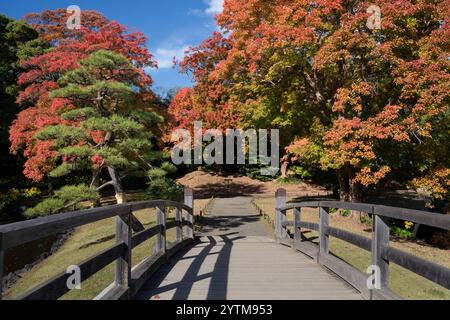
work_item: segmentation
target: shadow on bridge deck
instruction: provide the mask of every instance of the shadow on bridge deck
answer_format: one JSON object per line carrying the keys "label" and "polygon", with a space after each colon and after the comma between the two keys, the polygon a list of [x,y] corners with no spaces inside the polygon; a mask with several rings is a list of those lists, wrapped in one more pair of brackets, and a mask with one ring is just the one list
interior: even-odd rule
{"label": "shadow on bridge deck", "polygon": [[135,298],[139,299],[164,300],[168,299],[179,300],[223,300],[227,299],[238,300],[254,299],[258,300],[337,299],[362,299],[361,295],[354,289],[342,280],[307,257],[275,242],[269,238],[256,236],[248,237],[230,234],[226,235],[202,237],[190,248],[174,256],[167,265],[163,266],[150,282],[145,285]]}
{"label": "shadow on bridge deck", "polygon": [[276,242],[270,237],[268,231],[254,214],[249,204],[250,199],[236,198],[234,199],[217,199],[203,233],[192,246],[173,256],[136,295],[135,299],[164,300],[168,299],[179,300],[252,300],[342,299],[363,299],[355,289],[308,257]]}

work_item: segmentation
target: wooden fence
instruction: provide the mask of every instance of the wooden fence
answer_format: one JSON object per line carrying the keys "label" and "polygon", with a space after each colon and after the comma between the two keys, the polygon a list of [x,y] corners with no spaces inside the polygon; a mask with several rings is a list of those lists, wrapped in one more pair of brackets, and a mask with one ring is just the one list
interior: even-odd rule
{"label": "wooden fence", "polygon": [[[279,242],[290,246],[316,259],[318,263],[326,267],[341,277],[362,293],[366,299],[397,299],[401,298],[389,289],[389,262],[392,262],[440,285],[445,288],[450,289],[450,269],[395,248],[389,245],[390,237],[389,220],[394,219],[399,219],[430,226],[445,230],[450,230],[450,216],[442,214],[388,206],[358,203],[353,203],[334,201],[317,201],[286,204],[286,192],[283,188],[276,191],[275,226],[275,234]],[[379,271],[381,285],[380,289],[369,289],[367,283],[368,275],[361,272],[329,252],[329,236],[343,240],[372,253],[372,266],[376,266]],[[372,237],[367,238],[357,234],[329,226],[330,208],[351,210],[370,214],[373,218]],[[319,223],[306,222],[301,220],[301,208],[319,208]],[[302,228],[319,232],[319,245],[302,240]],[[288,210],[293,210],[294,221],[287,221],[286,214]],[[294,227],[294,233],[291,240],[286,227]]]}
{"label": "wooden fence", "polygon": [[[162,200],[136,202],[66,213],[0,226],[0,299],[2,299],[2,279],[4,264],[5,250],[51,235],[67,231],[74,228],[101,220],[114,217],[116,221],[115,232],[115,244],[107,249],[79,264],[81,275],[81,281],[84,281],[111,263],[115,262],[115,279],[113,283],[102,291],[95,299],[103,300],[129,299],[134,296],[142,286],[160,266],[171,256],[194,239],[193,216],[193,194],[191,189],[185,189],[185,196],[184,203]],[[70,274],[64,272],[40,284],[18,298],[22,300],[55,300],[62,296],[70,290],[66,284]],[[148,208],[156,208],[157,225],[134,234],[131,228],[132,212]],[[156,235],[155,253],[142,261],[132,269],[132,249]],[[166,239],[166,230],[176,228],[176,242],[168,246]],[[168,222],[166,215],[166,208],[175,208],[175,220]]]}

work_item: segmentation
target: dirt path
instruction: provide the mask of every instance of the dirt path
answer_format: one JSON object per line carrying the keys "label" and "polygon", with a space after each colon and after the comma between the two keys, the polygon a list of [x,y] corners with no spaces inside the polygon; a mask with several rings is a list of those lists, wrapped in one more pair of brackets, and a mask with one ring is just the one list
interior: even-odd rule
{"label": "dirt path", "polygon": [[251,205],[252,198],[248,197],[235,197],[233,198],[223,198],[215,199],[212,209],[202,224],[201,236],[225,236],[229,235],[242,236],[272,236],[269,227],[262,221],[261,216],[257,215]]}
{"label": "dirt path", "polygon": [[288,194],[294,196],[322,196],[327,195],[331,192],[323,187],[309,183],[301,182],[294,184],[280,184],[275,181],[261,181],[245,176],[240,175],[228,176],[201,171],[194,171],[177,180],[177,182],[185,186],[193,189],[196,197],[232,197],[260,195],[274,195],[275,191],[281,187],[286,189]]}

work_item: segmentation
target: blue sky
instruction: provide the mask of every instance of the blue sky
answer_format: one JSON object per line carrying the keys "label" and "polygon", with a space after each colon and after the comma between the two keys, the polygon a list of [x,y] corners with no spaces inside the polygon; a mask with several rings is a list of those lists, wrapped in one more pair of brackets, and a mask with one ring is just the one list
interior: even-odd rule
{"label": "blue sky", "polygon": [[182,57],[185,49],[192,45],[197,45],[211,34],[217,27],[213,16],[221,11],[223,0],[168,0],[164,1],[146,0],[73,0],[69,1],[63,0],[0,0],[0,12],[10,17],[18,19],[31,12],[38,12],[46,9],[65,8],[71,5],[77,5],[82,9],[98,10],[111,20],[116,20],[120,23],[143,32],[148,38],[148,47],[158,62],[159,69],[150,71],[155,83],[154,88],[156,92],[164,91],[177,86],[190,86],[191,82],[189,78],[178,73],[172,66],[173,56]]}

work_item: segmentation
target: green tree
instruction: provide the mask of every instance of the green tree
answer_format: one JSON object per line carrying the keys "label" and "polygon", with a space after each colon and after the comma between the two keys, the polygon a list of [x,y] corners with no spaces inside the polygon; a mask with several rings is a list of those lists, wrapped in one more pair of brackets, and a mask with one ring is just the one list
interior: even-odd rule
{"label": "green tree", "polygon": [[20,110],[18,104],[15,103],[19,88],[17,84],[17,80],[22,70],[19,64],[20,59],[26,56],[31,56],[33,53],[44,50],[44,46],[37,40],[38,34],[33,28],[22,21],[12,19],[0,14],[0,108],[2,115],[0,121],[0,149],[1,157],[0,162],[1,168],[0,172],[11,175],[11,170],[18,169],[17,161],[9,157],[9,128],[16,115]]}
{"label": "green tree", "polygon": [[162,121],[162,117],[150,109],[147,102],[143,100],[142,93],[133,86],[140,74],[136,71],[126,57],[112,51],[100,50],[93,53],[85,60],[81,60],[78,68],[63,75],[58,81],[60,88],[51,92],[50,96],[55,103],[64,105],[61,112],[62,124],[48,126],[36,135],[37,140],[52,141],[52,148],[58,153],[59,165],[50,174],[53,178],[67,175],[75,170],[92,169],[93,175],[90,187],[95,187],[102,171],[106,171],[111,180],[95,188],[100,190],[108,186],[113,186],[116,194],[117,203],[127,202],[121,181],[122,176],[137,170],[144,172],[153,168],[152,162],[162,158],[162,152],[154,150],[151,140],[153,136],[151,128]]}

